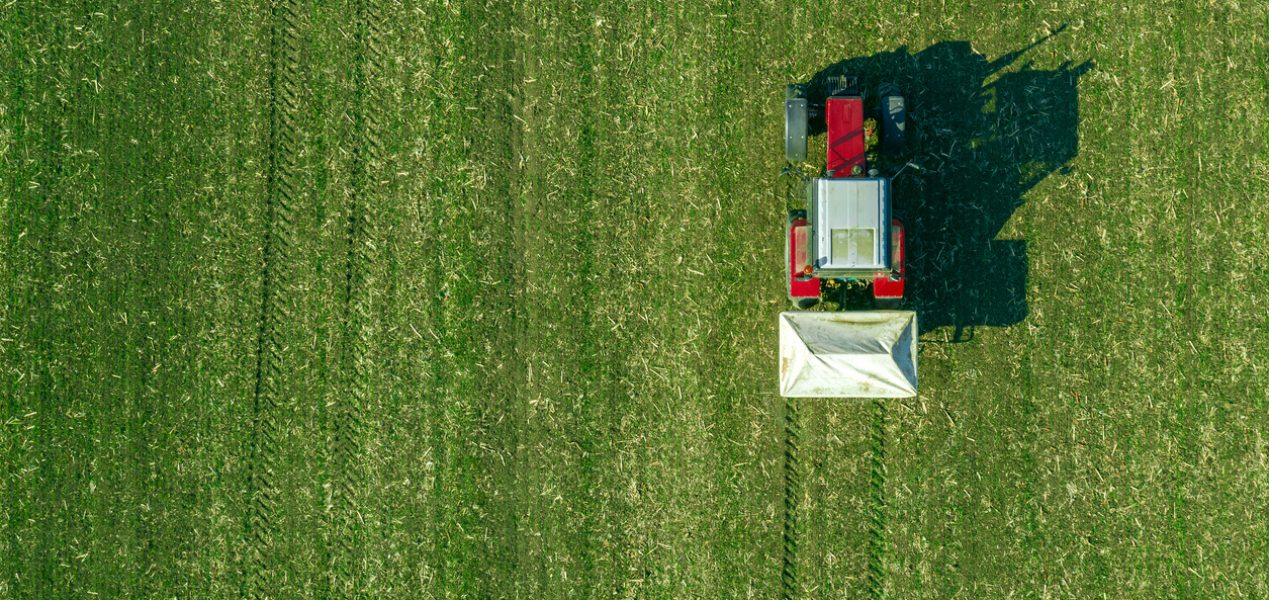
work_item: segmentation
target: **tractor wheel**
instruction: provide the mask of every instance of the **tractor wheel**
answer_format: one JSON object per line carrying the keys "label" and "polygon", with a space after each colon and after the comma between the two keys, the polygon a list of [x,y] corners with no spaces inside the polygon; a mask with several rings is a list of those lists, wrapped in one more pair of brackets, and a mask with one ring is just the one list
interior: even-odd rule
{"label": "tractor wheel", "polygon": [[802,162],[807,159],[808,104],[803,86],[793,84],[786,87],[785,114],[785,152],[786,160],[790,162]]}
{"label": "tractor wheel", "polygon": [[806,310],[814,307],[819,304],[820,300],[819,298],[801,298],[793,301],[794,307],[800,310]]}
{"label": "tractor wheel", "polygon": [[905,99],[899,92],[898,88],[893,86],[883,86],[881,90],[880,114],[881,120],[881,141],[883,150],[888,154],[894,155],[902,151],[906,136],[906,106]]}
{"label": "tractor wheel", "polygon": [[874,305],[877,310],[897,310],[901,308],[903,304],[903,298],[874,298]]}

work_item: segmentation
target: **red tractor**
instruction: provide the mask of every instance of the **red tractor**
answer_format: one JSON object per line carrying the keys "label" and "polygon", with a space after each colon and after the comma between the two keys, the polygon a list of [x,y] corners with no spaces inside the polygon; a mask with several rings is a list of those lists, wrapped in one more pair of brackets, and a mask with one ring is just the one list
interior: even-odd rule
{"label": "red tractor", "polygon": [[876,309],[897,309],[903,302],[905,283],[904,227],[892,214],[891,177],[879,176],[878,146],[889,155],[902,149],[906,127],[904,98],[893,88],[883,88],[874,101],[866,102],[855,77],[836,77],[829,82],[829,92],[821,104],[808,101],[806,85],[788,85],[785,103],[785,157],[794,166],[807,160],[807,137],[810,130],[826,131],[827,153],[824,176],[805,178],[806,209],[789,211],[787,253],[788,296],[796,308],[805,309],[817,305],[829,287],[868,284]]}

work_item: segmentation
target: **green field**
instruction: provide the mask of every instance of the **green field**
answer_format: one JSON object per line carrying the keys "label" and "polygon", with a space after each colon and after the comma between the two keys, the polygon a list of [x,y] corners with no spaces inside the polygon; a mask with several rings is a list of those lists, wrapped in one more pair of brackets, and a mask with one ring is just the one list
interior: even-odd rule
{"label": "green field", "polygon": [[[905,2],[623,2],[603,0],[359,2],[76,0],[0,7],[0,598],[373,597],[474,598],[1052,598],[1269,597],[1269,36],[1269,5],[1260,0],[1122,3],[1075,1]],[[782,257],[786,180],[780,180],[783,87],[846,72],[903,85],[912,118],[911,168],[895,182],[897,209],[912,233],[909,288],[922,322],[921,396],[909,401],[783,401],[776,388],[776,314],[785,309]]]}

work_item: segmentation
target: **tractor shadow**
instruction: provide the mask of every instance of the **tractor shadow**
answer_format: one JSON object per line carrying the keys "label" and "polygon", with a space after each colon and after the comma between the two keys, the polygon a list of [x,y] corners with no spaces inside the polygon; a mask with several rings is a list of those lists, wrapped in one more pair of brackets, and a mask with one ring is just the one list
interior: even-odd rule
{"label": "tractor shadow", "polygon": [[[907,167],[893,182],[895,215],[904,222],[907,235],[908,306],[918,312],[922,333],[944,327],[954,328],[952,341],[969,341],[976,326],[1007,326],[1021,322],[1028,314],[1026,295],[1028,268],[1026,240],[996,240],[1014,211],[1022,205],[1025,193],[1054,172],[1063,172],[1078,152],[1078,79],[1094,67],[1090,61],[1075,66],[1068,62],[1052,70],[1034,70],[1029,62],[1004,72],[1041,41],[993,60],[973,51],[968,41],[941,42],[912,55],[906,48],[843,61],[821,70],[807,83],[810,102],[823,102],[830,76],[856,75],[864,95],[874,94],[881,84],[898,84],[907,101],[908,139],[902,156],[880,158],[881,174],[892,176],[909,160],[920,168]],[[822,122],[809,133],[823,133]]]}

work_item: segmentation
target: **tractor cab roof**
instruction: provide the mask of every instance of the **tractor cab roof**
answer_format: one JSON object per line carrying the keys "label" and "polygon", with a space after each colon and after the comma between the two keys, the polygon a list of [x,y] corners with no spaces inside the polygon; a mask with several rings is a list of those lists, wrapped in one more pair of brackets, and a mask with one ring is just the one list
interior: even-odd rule
{"label": "tractor cab roof", "polygon": [[890,182],[885,178],[817,178],[810,181],[810,219],[814,230],[812,253],[816,270],[826,275],[861,276],[890,269],[891,245],[889,226],[891,221]]}

